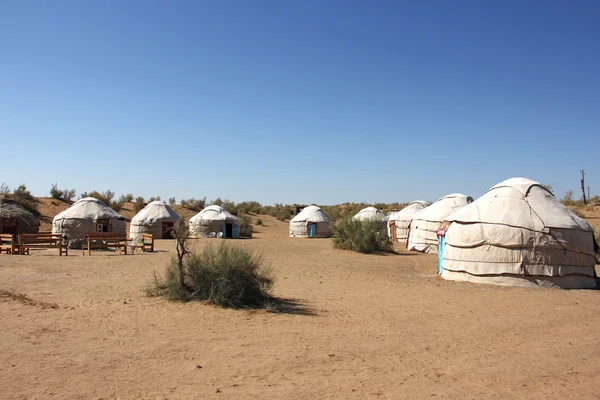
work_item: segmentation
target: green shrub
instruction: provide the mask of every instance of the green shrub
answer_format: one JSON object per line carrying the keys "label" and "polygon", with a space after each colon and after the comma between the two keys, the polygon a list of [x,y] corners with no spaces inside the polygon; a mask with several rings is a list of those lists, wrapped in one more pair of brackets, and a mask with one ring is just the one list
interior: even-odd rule
{"label": "green shrub", "polygon": [[261,212],[261,207],[262,207],[260,203],[255,201],[246,201],[237,204],[238,213],[252,213],[257,214]]}
{"label": "green shrub", "polygon": [[335,248],[346,250],[351,250],[363,253],[370,253],[384,251],[391,251],[393,246],[387,234],[387,227],[385,221],[358,221],[346,218],[333,225],[333,232],[335,236],[333,242]]}
{"label": "green shrub", "polygon": [[255,224],[258,226],[263,226],[264,224],[263,220],[259,218],[257,219]]}
{"label": "green shrub", "polygon": [[240,230],[239,235],[240,237],[244,237],[251,238],[253,233],[252,230],[251,221],[249,217],[243,214],[238,216],[239,221],[240,225],[239,224]]}
{"label": "green shrub", "polygon": [[155,196],[157,197],[150,197],[148,201],[149,202],[157,201],[161,200],[161,197],[159,196]]}
{"label": "green shrub", "polygon": [[145,200],[142,196],[138,196],[133,204],[133,205],[134,210],[136,213],[142,210],[145,206]]}
{"label": "green shrub", "polygon": [[181,204],[183,207],[193,211],[198,212],[205,208],[206,206],[206,197],[202,198],[204,199],[199,199],[191,198],[187,200],[181,200]]}
{"label": "green shrub", "polygon": [[131,202],[129,203],[133,202],[134,198],[134,195],[130,193],[131,194],[128,194],[124,195],[125,201],[127,202]]}
{"label": "green shrub", "polygon": [[39,215],[37,208],[37,201],[30,192],[27,188],[25,184],[21,184],[18,188],[14,190],[11,196],[14,201],[21,206],[27,210],[34,214]]}
{"label": "green shrub", "polygon": [[180,270],[175,256],[166,267],[164,278],[160,279],[155,274],[154,281],[147,289],[147,294],[151,296],[162,296],[175,301],[204,301],[218,306],[235,308],[244,307],[264,307],[266,302],[272,299],[270,295],[273,283],[269,270],[263,266],[262,256],[242,246],[231,246],[225,240],[217,247],[210,245],[197,253],[192,253],[183,259],[183,269],[184,277],[182,286],[180,278]]}
{"label": "green shrub", "polygon": [[68,190],[69,189],[64,189],[62,190],[58,189],[57,183],[56,183],[51,186],[50,193],[51,197],[60,200],[67,202],[70,202],[75,198],[76,192],[74,189]]}

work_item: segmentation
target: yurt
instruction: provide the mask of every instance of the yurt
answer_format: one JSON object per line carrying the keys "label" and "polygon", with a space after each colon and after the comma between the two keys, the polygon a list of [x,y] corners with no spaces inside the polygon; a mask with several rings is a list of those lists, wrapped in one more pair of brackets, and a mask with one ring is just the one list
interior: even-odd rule
{"label": "yurt", "polygon": [[330,228],[331,218],[317,206],[312,205],[307,207],[306,207],[292,219],[289,224],[289,233],[290,237],[298,237],[321,238],[331,237],[332,233]]}
{"label": "yurt", "polygon": [[151,233],[155,239],[171,239],[172,229],[174,225],[180,218],[178,214],[168,205],[163,201],[157,200],[149,203],[132,218],[130,226],[130,237],[134,238],[140,236],[145,233]]}
{"label": "yurt", "polygon": [[418,200],[410,203],[400,211],[391,213],[388,216],[388,235],[392,241],[405,242],[408,236],[410,221],[415,214],[430,205],[431,203],[424,201]]}
{"label": "yurt", "polygon": [[444,219],[457,210],[472,202],[472,197],[457,193],[450,194],[441,198],[436,202],[414,214],[409,225],[409,232],[407,240],[407,249],[428,253],[437,253],[438,247],[438,240],[436,232]]}
{"label": "yurt", "polygon": [[363,221],[373,220],[378,221],[386,221],[387,217],[380,211],[374,207],[366,207],[361,210],[355,215],[351,218],[354,220]]}
{"label": "yurt", "polygon": [[539,183],[525,178],[512,178],[496,185],[473,203],[455,212],[447,218],[449,224],[440,253],[441,276],[446,279],[511,286],[568,288],[595,288],[595,256],[598,249],[591,226],[558,201],[551,193]]}
{"label": "yurt", "polygon": [[55,216],[53,220],[52,229],[52,233],[60,233],[66,236],[68,240],[84,240],[87,232],[105,232],[126,233],[126,222],[124,217],[109,207],[101,201],[92,197],[86,197],[75,202],[71,207]]}
{"label": "yurt", "polygon": [[237,238],[239,234],[239,222],[238,218],[229,213],[220,206],[212,205],[205,208],[190,219],[190,232],[192,236],[202,238],[211,236],[211,232],[218,236],[218,233],[222,233],[222,237],[227,238]]}
{"label": "yurt", "polygon": [[13,200],[0,197],[0,233],[18,235],[16,234],[38,233],[40,224],[38,218],[17,203]]}

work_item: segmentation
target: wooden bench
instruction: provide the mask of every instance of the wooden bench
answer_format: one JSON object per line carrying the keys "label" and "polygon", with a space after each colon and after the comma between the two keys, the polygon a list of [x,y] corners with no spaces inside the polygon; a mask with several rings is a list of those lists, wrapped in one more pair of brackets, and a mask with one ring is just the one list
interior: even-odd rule
{"label": "wooden bench", "polygon": [[17,248],[18,250],[18,245],[13,235],[11,234],[0,234],[0,255],[3,251],[7,254],[16,254]]}
{"label": "wooden bench", "polygon": [[136,248],[141,248],[143,252],[149,251],[154,252],[154,241],[153,234],[148,233],[144,233],[141,237],[141,241],[136,244],[135,245]]}
{"label": "wooden bench", "polygon": [[106,247],[112,247],[119,250],[120,255],[123,251],[126,256],[127,254],[127,235],[124,233],[102,232],[90,232],[86,234],[86,242],[82,246],[82,252],[85,256],[85,250],[88,249],[88,255],[91,255],[93,241],[100,241],[105,243]]}
{"label": "wooden bench", "polygon": [[30,249],[33,248],[40,249],[59,248],[59,256],[62,256],[63,254],[68,255],[68,247],[63,245],[63,239],[62,234],[47,232],[28,234],[19,234],[19,254],[30,254]]}

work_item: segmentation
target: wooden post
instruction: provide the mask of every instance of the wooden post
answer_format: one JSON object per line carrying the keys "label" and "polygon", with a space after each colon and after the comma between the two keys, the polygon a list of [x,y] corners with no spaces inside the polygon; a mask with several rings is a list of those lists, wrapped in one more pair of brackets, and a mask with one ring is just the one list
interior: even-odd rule
{"label": "wooden post", "polygon": [[585,173],[583,169],[581,171],[581,187],[583,199],[584,204],[586,204],[587,206],[587,202],[585,190]]}

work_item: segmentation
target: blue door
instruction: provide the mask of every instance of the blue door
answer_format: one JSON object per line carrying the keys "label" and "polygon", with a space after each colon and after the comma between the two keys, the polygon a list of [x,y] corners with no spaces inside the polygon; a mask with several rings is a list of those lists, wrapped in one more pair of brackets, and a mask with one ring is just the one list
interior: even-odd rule
{"label": "blue door", "polygon": [[443,268],[444,256],[445,240],[445,236],[439,236],[438,239],[438,274],[442,275]]}
{"label": "blue door", "polygon": [[235,224],[232,224],[232,238],[236,238],[237,236],[236,228],[237,228]]}
{"label": "blue door", "polygon": [[308,225],[308,236],[309,238],[313,238],[317,236],[317,224],[316,224],[313,223]]}

